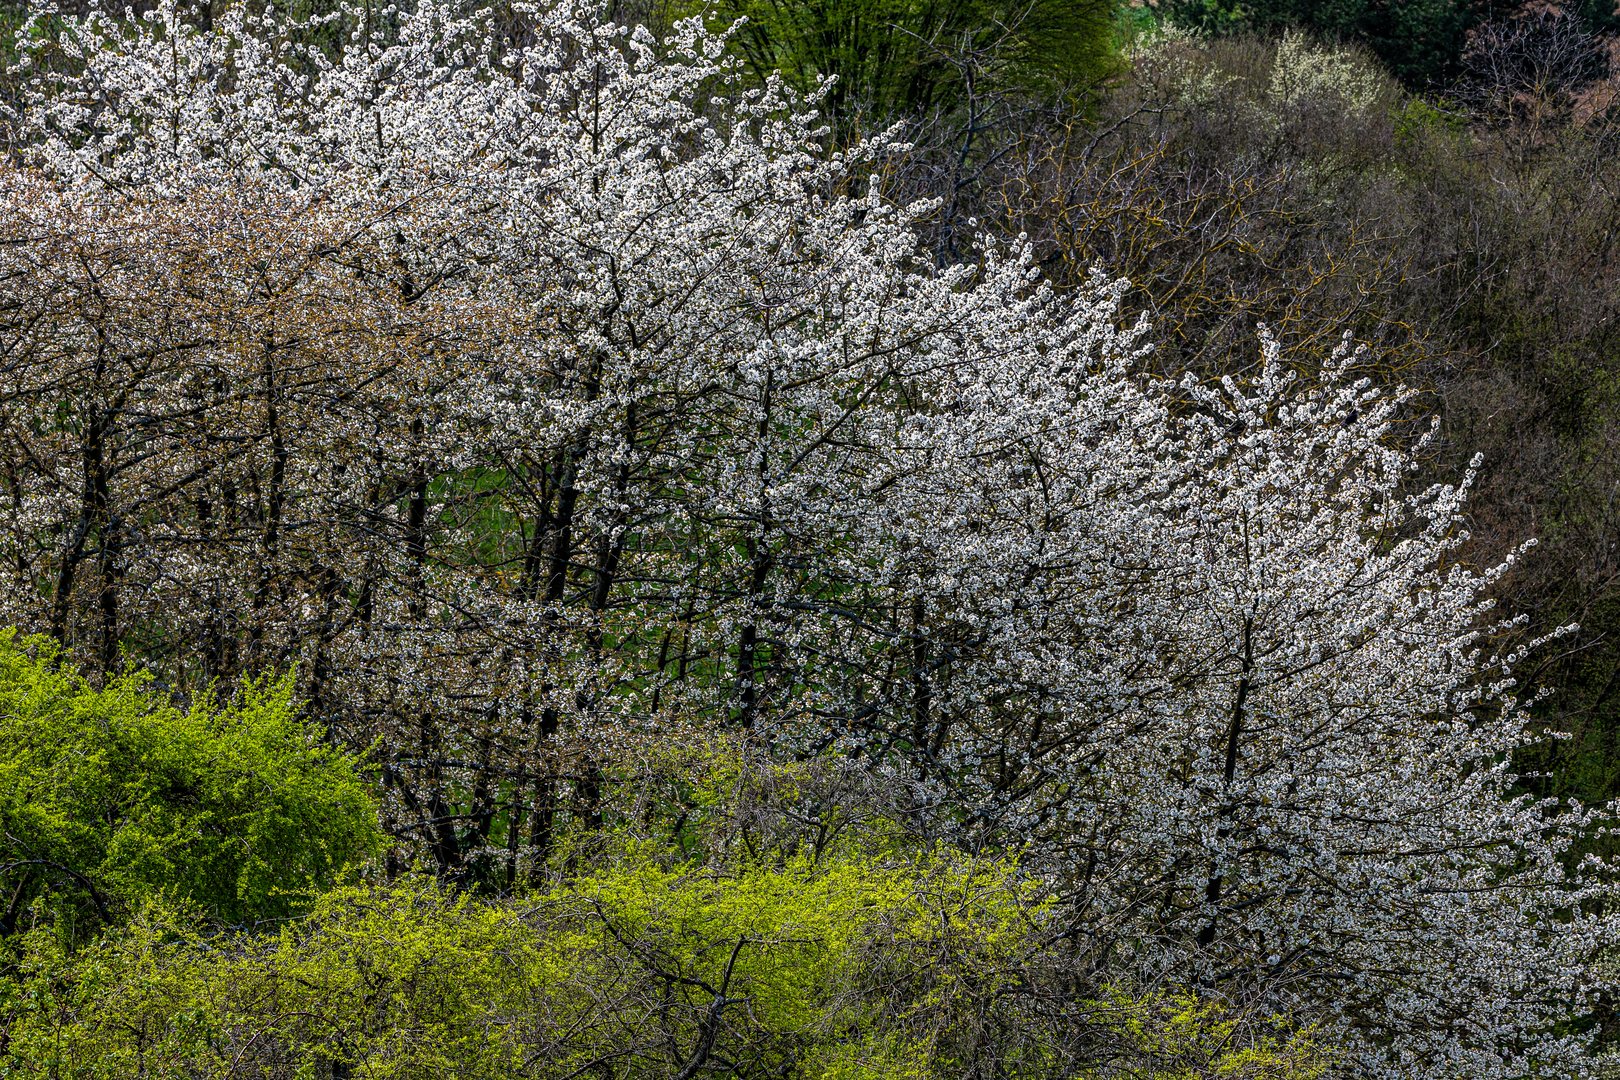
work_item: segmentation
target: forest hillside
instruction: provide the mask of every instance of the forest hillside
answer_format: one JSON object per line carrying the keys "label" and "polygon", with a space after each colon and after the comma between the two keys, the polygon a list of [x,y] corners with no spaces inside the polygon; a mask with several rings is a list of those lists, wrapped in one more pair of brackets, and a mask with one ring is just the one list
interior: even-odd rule
{"label": "forest hillside", "polygon": [[9,1078],[1068,1080],[1493,1080],[1620,1075],[1620,851],[1612,837],[1620,773],[1620,27],[1604,5],[1272,0],[623,1],[154,0],[0,10],[0,1075]]}

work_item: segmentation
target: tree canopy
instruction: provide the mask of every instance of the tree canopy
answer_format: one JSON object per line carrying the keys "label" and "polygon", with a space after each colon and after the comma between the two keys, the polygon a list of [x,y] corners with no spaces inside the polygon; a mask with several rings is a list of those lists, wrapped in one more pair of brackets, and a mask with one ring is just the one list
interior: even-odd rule
{"label": "tree canopy", "polygon": [[[1015,1036],[973,1059],[969,1013],[1015,1009],[1024,984],[998,967],[1064,944],[1037,1003],[1126,1001],[1122,1031],[1208,1050],[1208,1032],[1245,1032],[1248,1068],[1392,1078],[1580,1076],[1611,993],[1614,866],[1590,851],[1611,811],[1530,794],[1521,763],[1545,741],[1525,664],[1574,631],[1496,613],[1496,589],[1533,542],[1518,536],[1489,558],[1468,545],[1479,463],[1436,475],[1437,427],[1353,336],[1258,329],[1196,358],[1160,349],[1125,280],[1088,268],[1073,230],[999,236],[976,222],[962,262],[923,237],[951,207],[905,194],[905,145],[826,124],[821,100],[749,65],[820,64],[815,27],[677,20],[661,34],[585,1],[485,9],[426,1],[310,14],[248,4],[64,16],[25,38],[0,168],[0,618],[48,635],[16,648],[19,837],[16,905],[67,926],[64,969],[35,943],[36,1001],[73,993],[86,910],[109,924],[153,893],[232,923],[292,914],[378,843],[349,753],[375,760],[387,851],[359,891],[329,894],[281,937],[216,938],[151,904],[149,922],[84,947],[109,981],[172,964],[151,998],[86,998],[37,1031],[143,1060],[156,1027],[175,1061],[272,1045],[335,1069],[369,1060],[488,1069],[570,1062],[694,1075],[721,1053],[733,1073],[918,1068],[942,1075],[1107,1075],[1087,1011],[1031,1019],[1072,1041],[1043,1049]],[[1272,51],[1252,101],[1173,43],[1140,62],[1177,95],[1164,109],[1143,90],[1129,117],[1233,103],[1225,122],[1257,128],[1243,170],[1328,137],[1288,118],[1318,108],[1371,124],[1400,99],[1357,63],[1291,35]],[[721,797],[649,763],[724,734],[747,762],[844,764],[851,790],[781,779],[720,852],[692,830]],[[1198,281],[1219,280],[1220,259],[1267,261],[1245,217],[1195,197],[1185,218],[1232,230],[1217,259],[1143,265],[1181,343],[1198,339]],[[834,42],[872,108],[929,108],[912,85],[931,61]],[[1044,159],[1004,147],[1014,200],[1089,167],[1103,137]],[[326,1028],[261,1003],[353,994],[355,971],[378,971],[379,1027],[355,1005]],[[452,1036],[412,978],[442,955],[470,1034]],[[506,1026],[558,980],[564,1039]],[[856,789],[885,830],[841,848],[839,801]],[[1112,183],[1196,150],[1196,132],[1108,172]],[[1347,159],[1323,153],[1298,170],[1320,196]],[[910,50],[948,33],[901,34],[913,8],[871,24]],[[916,912],[956,908],[964,937],[942,941]],[[844,999],[835,974],[893,979]],[[767,9],[844,30],[833,9]],[[761,821],[802,841],[760,845]],[[440,884],[399,884],[413,862]]]}

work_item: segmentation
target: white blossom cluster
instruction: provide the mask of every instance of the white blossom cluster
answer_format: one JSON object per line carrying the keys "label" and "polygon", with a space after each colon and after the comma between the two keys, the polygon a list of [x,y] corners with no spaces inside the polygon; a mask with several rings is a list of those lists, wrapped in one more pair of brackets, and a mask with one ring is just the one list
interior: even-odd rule
{"label": "white blossom cluster", "polygon": [[1388,96],[1387,80],[1370,64],[1346,53],[1314,46],[1302,32],[1289,31],[1279,40],[1267,93],[1281,107],[1293,106],[1310,99],[1338,99],[1347,115],[1360,119],[1372,117]]}
{"label": "white blossom cluster", "polygon": [[1173,978],[1324,1025],[1348,1077],[1576,1076],[1584,1049],[1563,1022],[1610,988],[1594,964],[1608,940],[1606,866],[1569,857],[1596,814],[1514,796],[1511,755],[1532,737],[1487,592],[1504,567],[1472,570],[1458,559],[1467,484],[1414,491],[1418,445],[1403,436],[1408,399],[1353,380],[1349,346],[1318,377],[1299,379],[1266,337],[1256,376],[1214,385],[1152,378],[1141,365],[1149,329],[1123,319],[1126,285],[1098,276],[1077,295],[1054,294],[1020,245],[984,247],[976,266],[935,267],[914,236],[928,205],[894,206],[871,175],[890,144],[828,150],[812,107],[775,85],[745,90],[722,36],[689,19],[664,40],[606,22],[590,3],[517,4],[500,17],[424,1],[299,20],[235,5],[201,29],[172,1],[135,18],[95,13],[25,37],[20,105],[3,121],[17,157],[0,175],[0,620],[53,633],[107,667],[127,648],[182,684],[296,661],[317,717],[382,759],[392,825],[454,873],[515,873],[544,853],[559,815],[590,818],[604,763],[634,745],[727,726],[788,752],[833,749],[871,761],[917,798],[919,827],[956,842],[1014,844],[1066,890],[1076,946],[1106,977]]}

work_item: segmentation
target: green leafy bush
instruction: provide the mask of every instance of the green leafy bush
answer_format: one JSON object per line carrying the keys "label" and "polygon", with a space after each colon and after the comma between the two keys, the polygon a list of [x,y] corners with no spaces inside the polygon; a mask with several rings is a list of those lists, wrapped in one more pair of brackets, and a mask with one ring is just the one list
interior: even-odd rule
{"label": "green leafy bush", "polygon": [[155,908],[73,958],[44,941],[29,960],[11,1026],[9,1076],[67,1078],[239,1076],[428,1078],[777,1076],[841,1080],[1007,1077],[1315,1078],[1327,1059],[1305,1034],[1242,1023],[1220,1005],[1171,994],[1078,999],[1038,974],[1042,960],[1062,954],[1041,932],[1049,903],[1015,865],[915,849],[907,856],[851,849],[768,862],[663,867],[630,846],[613,865],[522,901],[481,900],[416,877],[385,887],[343,889],[323,897],[310,917],[272,935],[204,933],[187,919]]}
{"label": "green leafy bush", "polygon": [[81,940],[160,896],[196,905],[213,918],[233,923],[286,916],[305,909],[315,893],[343,882],[348,870],[377,851],[382,841],[374,806],[352,758],[322,743],[316,731],[298,718],[290,677],[243,682],[229,702],[205,694],[181,708],[139,671],[130,671],[97,689],[65,663],[53,640],[0,633],[0,884],[6,904],[0,937],[48,924],[69,941]]}

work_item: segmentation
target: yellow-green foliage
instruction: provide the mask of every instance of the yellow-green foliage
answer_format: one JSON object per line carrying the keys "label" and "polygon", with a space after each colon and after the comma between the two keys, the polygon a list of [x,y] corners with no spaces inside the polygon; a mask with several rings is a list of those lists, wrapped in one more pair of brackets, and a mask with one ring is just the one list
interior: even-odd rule
{"label": "yellow-green foliage", "polygon": [[143,673],[129,672],[96,689],[65,664],[53,640],[0,631],[0,890],[9,902],[0,913],[0,939],[45,921],[70,940],[96,932],[158,895],[198,904],[209,916],[232,923],[302,912],[315,894],[343,881],[347,870],[377,852],[382,840],[372,800],[350,757],[323,743],[318,733],[299,718],[290,678],[244,682],[229,702],[203,696],[180,708]]}
{"label": "yellow-green foliage", "polygon": [[[1262,1018],[1259,1023],[1245,1023],[1222,1005],[1184,992],[1170,992],[1134,997],[1113,991],[1097,1003],[1099,1019],[1119,1038],[1122,1058],[1133,1063],[1132,1072],[1156,1080],[1319,1080],[1326,1072],[1331,1060],[1327,1051],[1313,1040],[1312,1032],[1291,1027],[1276,1017]],[[1108,1072],[1087,1074],[1100,1077]]]}
{"label": "yellow-green foliage", "polygon": [[[259,1075],[278,1075],[269,1062],[346,1063],[377,1077],[568,1075],[593,1068],[624,1076],[674,1074],[709,1041],[709,1054],[814,1076],[941,1075],[936,1044],[951,1034],[948,1022],[995,988],[997,972],[1027,946],[1034,906],[1010,867],[932,855],[897,863],[845,857],[818,867],[805,855],[783,866],[731,872],[639,866],[586,877],[521,904],[494,904],[453,896],[426,880],[330,893],[310,917],[273,936],[209,937],[162,911],[150,910],[128,929],[69,959],[41,940],[31,963],[27,1004],[11,1034],[12,1075],[82,1077],[212,1075],[241,1060],[266,1062]],[[876,974],[889,981],[894,1001],[865,984]]]}
{"label": "yellow-green foliage", "polygon": [[[896,820],[857,803],[849,773],[808,763],[776,765],[740,754],[692,747],[644,762],[648,779],[617,825],[569,837],[551,885],[517,897],[478,897],[424,877],[326,891],[304,917],[224,930],[207,898],[149,891],[126,925],[93,938],[60,934],[48,923],[12,939],[16,965],[0,979],[0,1077],[34,1080],[249,1077],[280,1080],[506,1078],[765,1076],[802,1080],[970,1080],[976,1078],[1315,1080],[1324,1059],[1304,1035],[1237,1017],[1188,995],[1082,995],[1054,896],[1012,858],[979,858],[907,839]],[[144,703],[142,686],[122,688]]]}
{"label": "yellow-green foliage", "polygon": [[[262,935],[210,935],[185,918],[150,907],[124,931],[69,957],[55,938],[40,934],[21,974],[24,993],[13,1000],[4,1075],[18,1078],[366,1077],[370,1078],[669,1077],[725,1073],[830,1080],[962,1078],[993,1049],[998,1076],[1075,1077],[1074,1063],[1034,1031],[1021,1041],[990,1043],[992,1030],[1016,1013],[1032,960],[1047,947],[1042,931],[1048,906],[1012,863],[916,850],[909,856],[842,851],[744,865],[661,867],[628,851],[611,867],[521,901],[494,902],[453,895],[425,879],[332,892],[306,918]],[[1120,1075],[1109,1062],[1162,1065],[1163,1080],[1209,1075],[1244,1080],[1319,1076],[1304,1042],[1245,1047],[1226,1018],[1188,998],[1135,1000],[1116,994],[1102,1003],[1084,1003],[1110,1050],[1093,1077]],[[1204,1051],[1205,1073],[1182,1068]]]}

